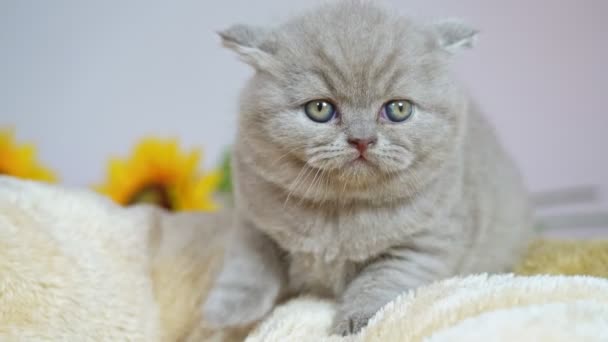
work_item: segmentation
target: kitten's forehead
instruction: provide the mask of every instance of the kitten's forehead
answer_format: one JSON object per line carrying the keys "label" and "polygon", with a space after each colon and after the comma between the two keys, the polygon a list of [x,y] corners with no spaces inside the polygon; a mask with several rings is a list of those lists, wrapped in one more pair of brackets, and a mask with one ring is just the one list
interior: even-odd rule
{"label": "kitten's forehead", "polygon": [[429,34],[408,19],[387,12],[368,2],[358,1],[342,1],[335,4],[322,7],[293,19],[284,25],[278,38],[278,57],[287,65],[291,74],[301,78],[315,78],[311,82],[316,85],[326,87],[328,92],[334,93],[342,91],[344,96],[364,100],[361,96],[374,97],[370,90],[375,90],[380,94],[390,92],[390,88],[403,73],[415,68],[415,64],[420,62],[424,56],[433,52],[435,47]]}
{"label": "kitten's forehead", "polygon": [[412,21],[406,17],[388,11],[384,8],[375,5],[371,2],[365,1],[337,1],[334,3],[316,8],[299,16],[293,18],[284,25],[287,30],[291,30],[293,34],[315,34],[317,38],[321,39],[339,36],[343,39],[349,39],[356,40],[360,38],[364,39],[379,34],[402,33],[413,25]]}

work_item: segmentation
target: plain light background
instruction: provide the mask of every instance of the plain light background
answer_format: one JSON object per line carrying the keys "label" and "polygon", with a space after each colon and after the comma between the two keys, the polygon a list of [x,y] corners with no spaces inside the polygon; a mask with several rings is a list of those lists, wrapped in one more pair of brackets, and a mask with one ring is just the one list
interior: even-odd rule
{"label": "plain light background", "polygon": [[[103,180],[107,157],[126,155],[135,141],[144,136],[179,137],[185,147],[201,146],[206,150],[205,165],[216,165],[223,149],[231,143],[235,130],[237,93],[251,71],[230,52],[221,48],[215,31],[240,22],[271,25],[315,3],[276,0],[170,1],[109,0],[99,1],[63,0],[46,1],[24,0],[0,0],[0,126],[15,127],[19,140],[37,143],[41,159],[58,172],[63,182],[72,185],[89,185]],[[537,0],[533,1],[481,0],[424,0],[394,1],[391,5],[422,20],[458,16],[481,30],[478,45],[455,59],[455,69],[485,110],[508,149],[520,165],[531,190],[542,190],[571,185],[592,184],[608,189],[608,127],[607,92],[608,66],[608,0]]]}

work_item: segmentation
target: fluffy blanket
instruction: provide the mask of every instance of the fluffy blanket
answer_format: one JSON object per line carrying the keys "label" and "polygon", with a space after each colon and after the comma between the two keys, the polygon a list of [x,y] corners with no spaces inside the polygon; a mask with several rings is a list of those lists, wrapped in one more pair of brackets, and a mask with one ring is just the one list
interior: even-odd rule
{"label": "fluffy blanket", "polygon": [[0,341],[124,341],[234,341],[246,338],[250,341],[514,341],[608,341],[608,281],[600,277],[608,275],[608,243],[594,243],[584,248],[570,244],[538,243],[520,267],[521,273],[544,273],[543,269],[558,273],[562,264],[568,267],[575,265],[599,277],[483,275],[445,280],[402,295],[379,312],[367,328],[358,335],[345,338],[326,334],[334,311],[332,302],[311,298],[300,298],[279,306],[261,325],[234,330],[214,331],[206,327],[200,312],[201,303],[221,262],[223,240],[231,219],[228,214],[168,214],[150,207],[121,208],[89,191],[63,188],[0,177]]}

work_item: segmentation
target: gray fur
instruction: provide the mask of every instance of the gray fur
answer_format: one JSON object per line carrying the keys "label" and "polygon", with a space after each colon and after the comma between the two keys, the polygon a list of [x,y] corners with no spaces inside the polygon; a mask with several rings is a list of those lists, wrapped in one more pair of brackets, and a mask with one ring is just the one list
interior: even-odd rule
{"label": "gray fur", "polygon": [[[226,263],[204,308],[205,318],[218,325],[243,325],[263,317],[281,297],[309,293],[336,298],[340,304],[332,332],[346,335],[360,330],[378,309],[404,291],[439,279],[466,273],[506,271],[516,261],[532,234],[526,193],[518,172],[497,141],[496,136],[464,91],[454,82],[449,70],[450,55],[459,48],[471,46],[476,31],[454,22],[431,25],[420,24],[364,1],[339,1],[307,12],[274,29],[256,29],[238,25],[222,33],[224,44],[234,50],[257,71],[242,93],[240,118],[234,158],[236,213],[239,219]],[[341,120],[320,124],[307,119],[301,106],[312,99],[330,99],[340,108]],[[405,98],[416,103],[413,118],[398,124],[377,120],[381,106],[389,100]],[[369,164],[352,163],[359,153],[346,142],[348,138],[374,135],[378,140],[368,153]]]}

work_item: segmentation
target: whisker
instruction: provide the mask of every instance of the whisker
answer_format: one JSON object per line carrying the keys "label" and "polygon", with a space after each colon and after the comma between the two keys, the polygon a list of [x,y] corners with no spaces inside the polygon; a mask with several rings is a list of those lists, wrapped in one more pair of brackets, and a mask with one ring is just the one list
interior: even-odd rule
{"label": "whisker", "polygon": [[308,193],[311,188],[315,184],[317,177],[322,169],[318,168],[317,171],[314,176],[312,181],[309,185],[306,191],[303,195],[300,200],[299,205],[301,205],[303,201],[306,197]]}
{"label": "whisker", "polygon": [[323,203],[324,203],[328,192],[327,189],[327,181],[329,178],[327,169],[323,169],[321,173],[319,182],[319,186],[323,185],[320,189],[323,195],[321,199],[318,202],[319,208],[320,210]]}
{"label": "whisker", "polygon": [[290,150],[279,157],[278,159],[271,163],[271,167],[275,167],[280,161],[289,155],[298,150],[305,148],[305,146],[301,146]]}
{"label": "whisker", "polygon": [[283,204],[283,208],[285,208],[290,198],[294,192],[299,186],[299,183],[301,180],[301,177],[303,177],[302,179],[307,178],[309,172],[312,168],[309,167],[308,164],[304,164],[298,174],[294,181],[288,187],[289,191],[287,196],[286,199]]}
{"label": "whisker", "polygon": [[331,182],[330,176],[331,170],[332,169],[328,169],[327,172],[326,182],[324,184],[324,189],[325,189],[323,197],[323,202],[325,202],[327,194],[328,195],[330,191],[329,187]]}
{"label": "whisker", "polygon": [[346,206],[346,202],[347,201],[343,200],[346,193],[348,183],[350,182],[350,173],[348,173],[342,175],[341,179],[343,183],[342,191],[340,193],[340,199],[344,209]]}

